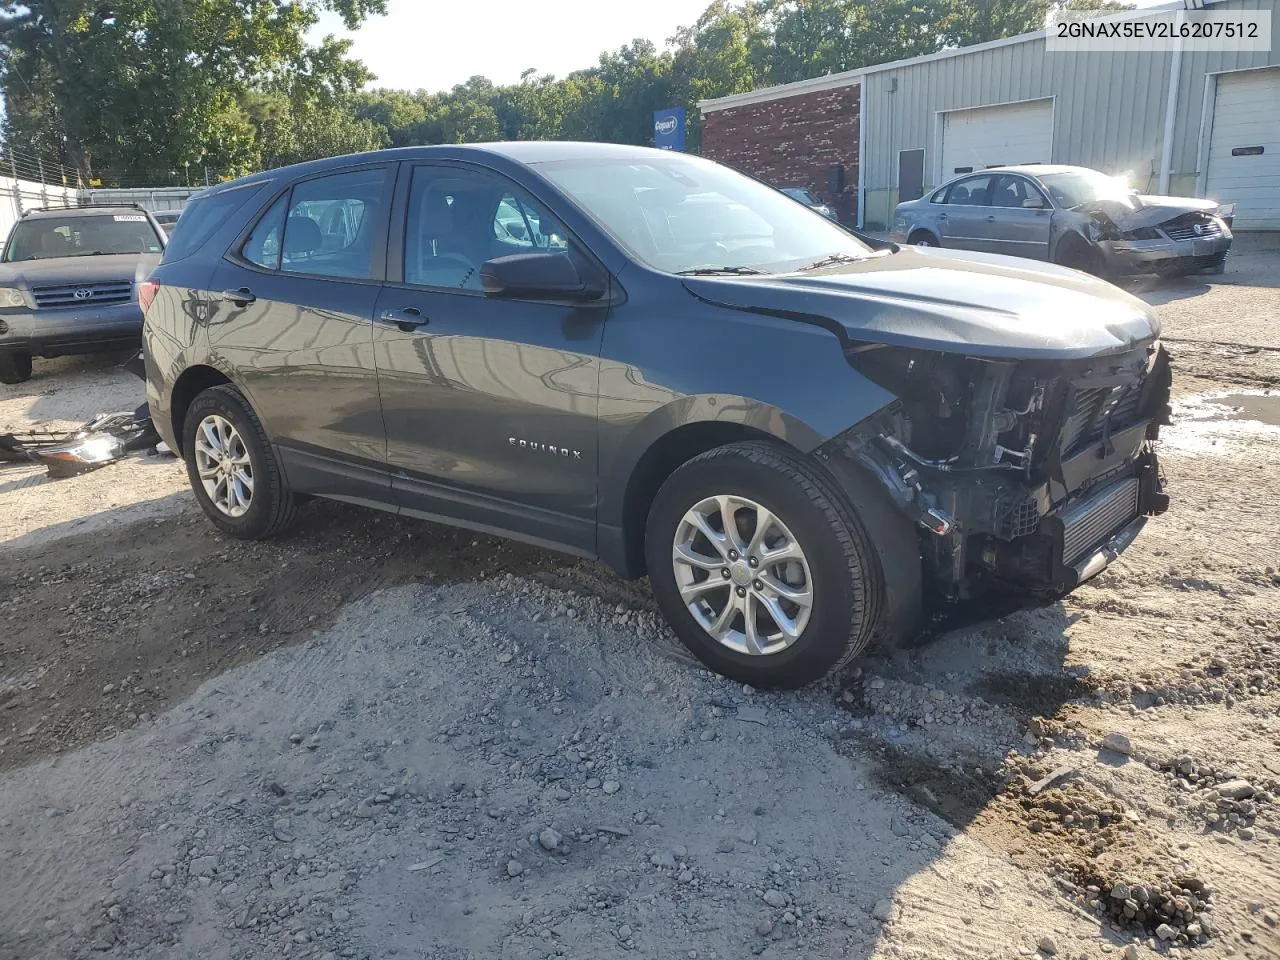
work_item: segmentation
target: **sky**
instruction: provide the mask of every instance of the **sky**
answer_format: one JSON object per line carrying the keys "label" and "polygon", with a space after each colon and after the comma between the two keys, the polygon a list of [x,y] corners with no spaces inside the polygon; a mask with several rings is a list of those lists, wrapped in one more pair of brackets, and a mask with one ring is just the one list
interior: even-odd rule
{"label": "sky", "polygon": [[529,67],[558,76],[596,64],[599,54],[643,37],[661,47],[680,27],[694,23],[710,0],[556,0],[550,3],[525,0],[471,0],[443,3],[432,0],[390,0],[386,17],[371,17],[354,34],[346,30],[338,16],[326,13],[311,35],[315,41],[330,33],[355,40],[351,53],[379,77],[371,86],[404,89],[447,90],[475,75],[484,75],[496,83],[513,83]]}

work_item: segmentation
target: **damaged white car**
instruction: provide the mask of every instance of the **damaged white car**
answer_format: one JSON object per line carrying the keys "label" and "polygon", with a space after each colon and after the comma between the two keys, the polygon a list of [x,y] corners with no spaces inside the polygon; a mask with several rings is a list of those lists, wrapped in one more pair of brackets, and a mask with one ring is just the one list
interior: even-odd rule
{"label": "damaged white car", "polygon": [[992,168],[956,178],[916,200],[897,205],[892,238],[897,242],[981,251],[1049,261],[1105,277],[1146,272],[1175,277],[1201,271],[1222,273],[1231,243],[1234,206],[1197,198],[1139,195],[1126,181],[1085,167],[1035,164]]}

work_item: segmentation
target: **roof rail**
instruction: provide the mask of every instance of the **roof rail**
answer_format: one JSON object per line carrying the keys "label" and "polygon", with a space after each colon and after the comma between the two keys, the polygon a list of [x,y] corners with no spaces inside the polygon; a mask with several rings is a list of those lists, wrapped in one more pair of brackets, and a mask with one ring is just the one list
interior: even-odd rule
{"label": "roof rail", "polygon": [[57,206],[48,206],[29,208],[23,211],[23,216],[37,212],[52,212],[71,211],[83,209],[92,209],[131,208],[146,212],[146,208],[135,202],[120,202],[116,203],[80,203]]}

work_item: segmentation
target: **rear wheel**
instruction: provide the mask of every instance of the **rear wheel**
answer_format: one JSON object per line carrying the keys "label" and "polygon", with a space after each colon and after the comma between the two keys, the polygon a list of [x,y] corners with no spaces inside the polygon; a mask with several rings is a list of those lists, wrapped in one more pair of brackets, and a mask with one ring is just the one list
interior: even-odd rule
{"label": "rear wheel", "polygon": [[680,466],[664,483],[651,506],[646,532],[646,557],[654,595],[677,636],[706,666],[734,680],[762,687],[794,688],[818,679],[847,662],[867,645],[884,604],[884,585],[879,565],[862,523],[825,473],[791,452],[761,441],[720,446]]}
{"label": "rear wheel", "polygon": [[17,384],[29,380],[32,374],[33,360],[31,353],[24,351],[2,351],[0,355],[0,383],[11,384]]}
{"label": "rear wheel", "polygon": [[298,501],[290,491],[259,419],[242,395],[233,387],[225,385],[209,388],[198,395],[187,410],[183,432],[183,448],[190,484],[204,512],[218,528],[239,539],[261,539],[277,534],[295,520]]}

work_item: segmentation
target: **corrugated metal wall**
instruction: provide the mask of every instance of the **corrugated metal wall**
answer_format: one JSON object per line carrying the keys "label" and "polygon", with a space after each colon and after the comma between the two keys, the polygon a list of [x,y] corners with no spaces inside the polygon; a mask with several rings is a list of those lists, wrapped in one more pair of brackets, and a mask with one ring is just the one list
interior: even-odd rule
{"label": "corrugated metal wall", "polygon": [[[863,157],[866,227],[884,228],[897,198],[897,155],[902,149],[926,149],[926,182],[931,187],[940,180],[941,113],[949,110],[1052,97],[1054,102],[1053,162],[1081,164],[1117,173],[1130,172],[1135,186],[1157,189],[1172,52],[1081,53],[1046,52],[1044,37],[867,73],[863,81]],[[1200,158],[1200,129],[1207,73],[1280,63],[1280,17],[1272,16],[1273,37],[1271,53],[1183,53],[1170,191],[1194,193]],[[1211,9],[1275,9],[1276,0],[1227,0]]]}

